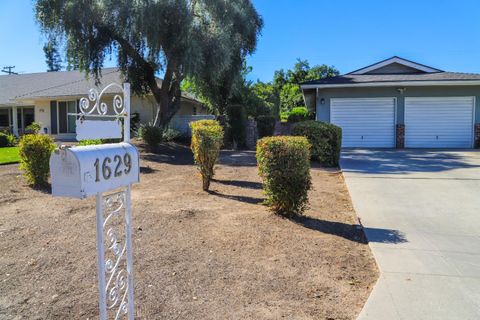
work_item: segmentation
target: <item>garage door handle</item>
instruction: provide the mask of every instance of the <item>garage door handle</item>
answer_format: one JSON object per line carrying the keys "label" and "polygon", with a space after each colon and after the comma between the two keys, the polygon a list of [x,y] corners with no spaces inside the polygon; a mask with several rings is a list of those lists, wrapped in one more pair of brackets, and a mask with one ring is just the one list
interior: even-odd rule
{"label": "garage door handle", "polygon": [[437,141],[439,138],[438,134],[436,137]]}

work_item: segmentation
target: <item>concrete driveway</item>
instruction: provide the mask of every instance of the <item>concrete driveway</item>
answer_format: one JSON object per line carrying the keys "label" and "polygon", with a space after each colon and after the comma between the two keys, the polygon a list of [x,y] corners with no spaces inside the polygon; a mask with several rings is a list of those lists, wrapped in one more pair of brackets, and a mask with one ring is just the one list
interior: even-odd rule
{"label": "concrete driveway", "polygon": [[480,153],[475,151],[389,150],[347,150],[342,153],[341,165],[354,206],[364,226],[368,240],[381,272],[380,278],[358,319],[450,319],[480,319]]}

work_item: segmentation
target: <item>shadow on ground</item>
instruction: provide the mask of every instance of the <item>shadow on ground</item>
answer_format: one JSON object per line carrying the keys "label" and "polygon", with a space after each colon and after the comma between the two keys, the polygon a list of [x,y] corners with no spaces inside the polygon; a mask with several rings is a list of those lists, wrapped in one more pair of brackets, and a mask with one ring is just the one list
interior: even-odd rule
{"label": "shadow on ground", "polygon": [[210,190],[209,189],[208,193],[212,195],[227,199],[232,200],[238,201],[251,204],[261,204],[264,200],[265,199],[259,198],[246,196],[230,195],[220,193],[216,191]]}
{"label": "shadow on ground", "polygon": [[[394,244],[407,242],[404,234],[396,230],[384,229],[376,229],[368,228],[368,242],[363,229],[358,225],[318,219],[307,216],[292,217],[291,219],[296,223],[306,228],[341,237],[351,241],[353,241],[365,244],[369,242],[386,243]],[[367,232],[366,228],[365,232]]]}
{"label": "shadow on ground", "polygon": [[[142,157],[142,159],[155,162],[164,163],[175,165],[193,165],[194,163],[193,155],[189,146],[177,143],[161,143],[153,150],[147,150],[144,144],[139,146],[147,152]],[[255,152],[246,150],[221,150],[218,163],[227,166],[256,166]]]}
{"label": "shadow on ground", "polygon": [[367,150],[361,149],[347,149],[342,151],[342,167],[344,172],[353,172],[375,174],[402,174],[420,172],[438,172],[456,169],[467,168],[476,168],[480,166],[469,163],[467,155],[457,151],[433,150],[424,150],[420,149],[410,150],[379,150],[371,149]]}
{"label": "shadow on ground", "polygon": [[213,182],[225,185],[234,186],[243,188],[256,189],[262,189],[262,184],[258,182],[247,181],[239,180],[224,180],[212,179]]}

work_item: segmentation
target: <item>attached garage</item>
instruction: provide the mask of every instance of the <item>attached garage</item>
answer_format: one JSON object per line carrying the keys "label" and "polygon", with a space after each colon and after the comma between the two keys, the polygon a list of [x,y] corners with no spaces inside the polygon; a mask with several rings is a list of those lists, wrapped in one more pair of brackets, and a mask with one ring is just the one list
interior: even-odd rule
{"label": "attached garage", "polygon": [[385,148],[391,148],[395,147],[395,98],[347,98],[343,99],[331,99],[330,104],[330,122],[342,128],[342,147],[362,147]]}
{"label": "attached garage", "polygon": [[405,147],[410,148],[471,148],[473,145],[473,135],[474,97],[405,97]]}
{"label": "attached garage", "polygon": [[445,71],[395,56],[346,74],[309,81],[301,84],[307,108],[316,115],[318,121],[333,123],[341,127],[343,132],[343,147],[376,148],[480,148],[480,74],[452,72]]}

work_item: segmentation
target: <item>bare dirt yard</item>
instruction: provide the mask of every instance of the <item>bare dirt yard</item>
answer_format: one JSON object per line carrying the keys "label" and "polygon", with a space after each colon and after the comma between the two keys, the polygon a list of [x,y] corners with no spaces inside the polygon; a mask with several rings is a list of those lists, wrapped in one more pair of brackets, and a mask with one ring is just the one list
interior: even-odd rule
{"label": "bare dirt yard", "polygon": [[[163,145],[157,154],[142,153],[142,167],[141,182],[133,187],[134,229],[134,268],[137,319],[355,319],[364,304],[377,277],[377,270],[371,253],[356,225],[355,215],[340,172],[312,167],[313,189],[310,194],[310,208],[304,217],[294,221],[273,215],[262,203],[263,197],[253,152],[223,152],[210,193],[202,192],[200,179],[188,148],[180,145]],[[17,165],[0,166],[0,319],[98,319],[95,235],[95,199],[82,200],[54,198],[46,191],[32,189],[25,184]]]}

